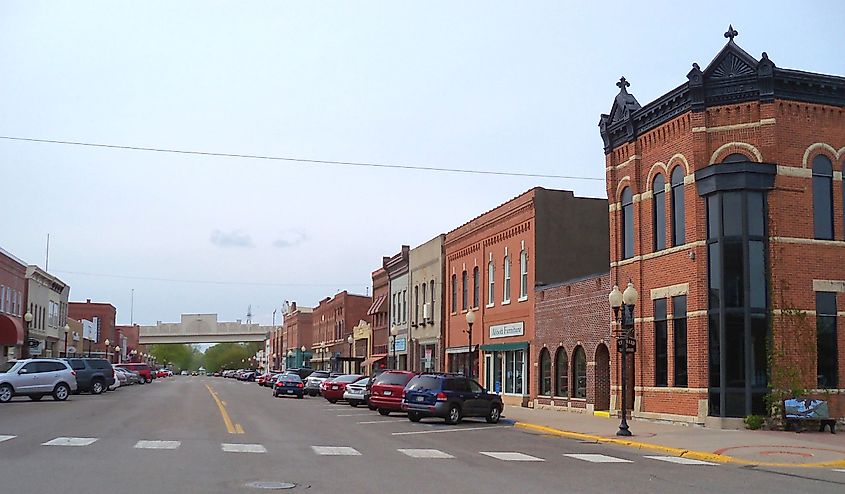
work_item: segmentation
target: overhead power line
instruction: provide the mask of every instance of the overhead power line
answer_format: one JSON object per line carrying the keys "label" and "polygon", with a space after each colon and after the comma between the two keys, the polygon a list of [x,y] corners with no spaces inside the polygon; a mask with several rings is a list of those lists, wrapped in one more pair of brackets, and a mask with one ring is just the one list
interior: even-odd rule
{"label": "overhead power line", "polygon": [[591,181],[605,181],[605,178],[582,176],[561,175],[487,170],[452,168],[429,166],[343,161],[314,159],[235,153],[227,153],[134,146],[59,140],[17,137],[13,136],[0,136],[0,139],[28,142],[79,146],[138,151],[206,156],[247,159],[284,161],[311,164],[323,164],[356,167],[365,167],[389,169],[414,170],[453,173],[538,178]]}
{"label": "overhead power line", "polygon": [[98,273],[58,270],[53,269],[52,272],[75,275],[123,279],[177,283],[196,284],[232,285],[255,286],[286,287],[327,287],[350,286],[369,286],[358,283],[282,283],[218,280],[200,280],[150,277],[129,275]]}

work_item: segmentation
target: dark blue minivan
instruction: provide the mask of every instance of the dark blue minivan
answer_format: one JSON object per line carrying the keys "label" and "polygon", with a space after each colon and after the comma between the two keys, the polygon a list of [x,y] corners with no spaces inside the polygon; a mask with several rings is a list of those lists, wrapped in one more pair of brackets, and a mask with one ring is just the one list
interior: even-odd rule
{"label": "dark blue minivan", "polygon": [[488,423],[498,423],[504,406],[499,395],[489,392],[474,380],[458,374],[424,373],[413,378],[405,387],[402,410],[407,412],[408,418],[413,422],[418,422],[424,417],[443,417],[449,424],[457,424],[465,417],[484,417]]}

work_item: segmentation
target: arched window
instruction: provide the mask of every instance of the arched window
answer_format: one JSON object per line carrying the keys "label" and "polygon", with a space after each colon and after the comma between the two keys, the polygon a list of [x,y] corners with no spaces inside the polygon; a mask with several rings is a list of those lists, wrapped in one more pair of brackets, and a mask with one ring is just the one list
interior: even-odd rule
{"label": "arched window", "polygon": [[577,346],[574,352],[572,366],[572,372],[574,381],[573,392],[573,398],[586,398],[587,393],[587,376],[586,371],[587,369],[585,353],[583,347]]}
{"label": "arched window", "polygon": [[745,155],[738,153],[734,153],[727,156],[723,159],[722,163],[727,163],[746,162],[750,161]]}
{"label": "arched window", "polygon": [[462,273],[462,305],[461,303],[462,310],[466,311],[468,308],[468,275],[466,269]]}
{"label": "arched window", "polygon": [[495,266],[492,260],[488,264],[488,303],[487,305],[491,306],[494,304],[495,292]]}
{"label": "arched window", "polygon": [[655,251],[661,250],[666,248],[666,229],[665,206],[665,180],[662,174],[658,174],[653,181],[653,227],[654,237],[653,246]]}
{"label": "arched window", "polygon": [[634,238],[633,229],[634,225],[633,212],[633,196],[630,187],[626,187],[621,194],[621,201],[622,213],[621,218],[622,222],[620,230],[621,236],[621,250],[623,255],[623,259],[627,259],[634,256]]}
{"label": "arched window", "polygon": [[559,396],[564,397],[568,396],[568,374],[569,370],[568,365],[568,357],[564,348],[560,347],[557,351],[555,364],[556,378],[556,383],[555,396]]}
{"label": "arched window", "polygon": [[671,173],[672,209],[672,229],[673,247],[685,244],[685,208],[684,185],[684,171],[682,166],[676,166]]}
{"label": "arched window", "polygon": [[812,166],[813,204],[814,230],[814,235],[816,239],[833,239],[832,181],[833,169],[831,160],[827,156],[819,155],[813,159]]}
{"label": "arched window", "polygon": [[528,290],[528,265],[527,252],[523,249],[520,254],[520,294],[519,296],[521,300],[527,298]]}
{"label": "arched window", "polygon": [[551,365],[551,358],[548,349],[543,348],[540,355],[540,367],[541,371],[540,378],[540,384],[539,394],[545,396],[551,395],[552,382]]}
{"label": "arched window", "polygon": [[479,307],[480,291],[480,276],[479,267],[475,266],[473,269],[473,290],[472,307]]}

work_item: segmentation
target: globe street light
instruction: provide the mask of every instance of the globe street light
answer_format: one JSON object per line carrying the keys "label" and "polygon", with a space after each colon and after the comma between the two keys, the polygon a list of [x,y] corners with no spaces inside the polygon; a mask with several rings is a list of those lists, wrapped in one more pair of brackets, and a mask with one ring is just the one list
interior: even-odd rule
{"label": "globe street light", "polygon": [[393,324],[390,329],[390,333],[392,340],[392,346],[393,360],[392,369],[396,369],[397,365],[396,356],[396,351],[395,344],[397,335],[399,331],[397,325]]}
{"label": "globe street light", "polygon": [[121,362],[121,357],[120,350],[121,352],[120,346],[115,346],[115,354],[116,352],[118,362],[116,363],[120,364]]}
{"label": "globe street light", "polygon": [[347,338],[347,342],[349,345],[349,351],[350,363],[349,368],[351,374],[354,371],[353,366],[354,366],[353,361],[353,349],[354,337],[350,334]]}
{"label": "globe street light", "polygon": [[24,347],[21,349],[26,351],[26,355],[21,354],[24,357],[29,357],[28,342],[29,338],[30,324],[33,319],[33,315],[31,312],[27,311],[24,316],[24,319],[26,323],[27,329],[27,341],[24,342]]}
{"label": "globe street light", "polygon": [[467,375],[471,380],[473,376],[473,361],[472,338],[472,328],[475,321],[475,315],[473,310],[469,310],[466,314],[466,320],[468,328],[465,332],[468,334],[468,346],[469,356],[468,363],[469,367],[468,370]]}
{"label": "globe street light", "polygon": [[615,321],[619,324],[620,328],[615,335],[617,339],[617,350],[621,355],[621,421],[617,436],[632,436],[627,421],[627,406],[626,401],[628,384],[626,379],[627,369],[627,354],[636,352],[636,340],[634,332],[634,309],[639,295],[631,282],[629,282],[624,292],[620,292],[618,286],[614,286],[608,297],[609,304],[613,311]]}
{"label": "globe street light", "polygon": [[111,361],[111,355],[109,349],[110,351],[110,341],[109,339],[105,339],[104,344],[106,348],[106,355],[109,361],[110,363]]}

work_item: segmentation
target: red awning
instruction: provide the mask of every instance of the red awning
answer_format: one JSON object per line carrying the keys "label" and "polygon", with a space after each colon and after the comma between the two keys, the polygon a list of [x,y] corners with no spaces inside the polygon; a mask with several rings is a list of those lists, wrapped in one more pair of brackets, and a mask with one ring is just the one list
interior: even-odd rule
{"label": "red awning", "polygon": [[0,315],[0,345],[9,346],[19,346],[24,344],[24,330],[22,322],[19,319],[10,317],[7,315]]}
{"label": "red awning", "polygon": [[373,303],[367,311],[367,315],[373,315],[377,313],[381,312],[380,309],[386,299],[386,295],[382,295],[375,299]]}
{"label": "red awning", "polygon": [[387,354],[376,354],[367,359],[362,362],[362,366],[368,366],[374,364],[374,363],[387,357]]}

